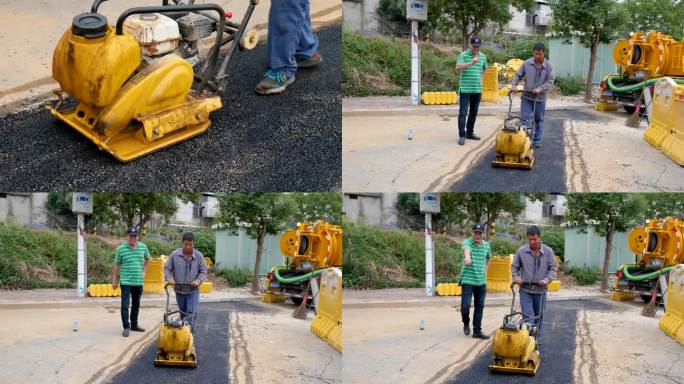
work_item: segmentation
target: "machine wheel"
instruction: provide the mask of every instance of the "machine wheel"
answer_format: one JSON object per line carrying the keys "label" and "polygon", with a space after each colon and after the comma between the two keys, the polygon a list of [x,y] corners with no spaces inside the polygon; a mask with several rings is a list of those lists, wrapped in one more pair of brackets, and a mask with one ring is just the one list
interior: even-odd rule
{"label": "machine wheel", "polygon": [[[640,297],[644,303],[649,303],[651,299],[651,295],[645,294],[641,294]],[[656,304],[658,305],[662,304],[662,298],[661,296],[657,296],[656,299]]]}
{"label": "machine wheel", "polygon": [[290,297],[291,301],[296,305],[298,306],[302,303],[303,299],[304,298],[298,297],[300,298],[294,297]]}
{"label": "machine wheel", "polygon": [[636,107],[632,106],[623,105],[624,110],[630,115],[634,113],[636,109]]}

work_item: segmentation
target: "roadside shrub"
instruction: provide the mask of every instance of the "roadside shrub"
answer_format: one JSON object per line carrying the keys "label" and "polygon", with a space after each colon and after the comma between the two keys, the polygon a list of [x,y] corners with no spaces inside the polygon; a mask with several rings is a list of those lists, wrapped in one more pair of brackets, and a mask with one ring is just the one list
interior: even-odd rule
{"label": "roadside shrub", "polygon": [[579,285],[592,285],[597,282],[600,278],[599,273],[595,270],[589,267],[571,267],[567,269],[566,273],[575,277]]}
{"label": "roadside shrub", "polygon": [[492,250],[492,254],[498,256],[507,256],[510,254],[515,254],[519,248],[525,244],[523,241],[515,241],[510,239],[494,236],[496,237],[491,237],[488,241],[490,244]]}
{"label": "roadside shrub", "polygon": [[554,254],[559,256],[564,261],[564,252],[565,246],[564,229],[560,228],[551,228],[544,228],[542,231],[542,239],[543,243],[552,248]]}
{"label": "roadside shrub", "polygon": [[561,77],[555,78],[555,83],[560,89],[562,95],[576,95],[581,93],[585,89],[585,84],[584,80],[570,77],[565,78]]}
{"label": "roadside shrub", "polygon": [[251,270],[243,270],[235,268],[233,269],[217,269],[214,273],[218,276],[225,278],[227,282],[230,287],[240,287],[244,286],[252,281],[254,275]]}

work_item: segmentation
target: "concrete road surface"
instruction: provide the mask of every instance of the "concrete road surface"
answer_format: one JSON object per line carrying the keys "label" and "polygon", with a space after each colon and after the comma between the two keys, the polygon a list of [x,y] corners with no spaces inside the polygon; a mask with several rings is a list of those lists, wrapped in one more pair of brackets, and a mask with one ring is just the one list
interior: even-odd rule
{"label": "concrete road surface", "polygon": [[[529,377],[490,373],[487,367],[491,358],[491,340],[484,341],[463,335],[459,309],[451,305],[409,306],[344,308],[345,325],[344,336],[345,347],[343,377],[345,383],[378,383],[391,382],[414,383],[582,383],[589,384],[612,383],[674,383],[684,381],[684,367],[678,363],[684,350],[682,346],[659,330],[658,324],[662,311],[654,318],[647,318],[640,315],[643,304],[639,301],[627,303],[598,299],[586,300],[568,300],[548,302],[541,344],[542,361],[537,376]],[[491,335],[501,324],[503,315],[509,311],[508,305],[485,307],[482,331]],[[420,320],[424,321],[424,330],[419,329]]]}

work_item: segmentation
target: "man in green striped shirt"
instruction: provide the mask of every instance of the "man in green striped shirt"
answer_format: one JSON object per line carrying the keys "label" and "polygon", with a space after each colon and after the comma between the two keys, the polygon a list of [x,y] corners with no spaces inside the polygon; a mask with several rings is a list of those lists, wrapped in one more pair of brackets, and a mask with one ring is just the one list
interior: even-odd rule
{"label": "man in green striped shirt", "polygon": [[470,312],[471,300],[474,295],[475,306],[473,320],[473,338],[487,339],[490,337],[482,333],[481,325],[486,293],[486,271],[488,263],[491,257],[491,248],[488,242],[483,239],[483,233],[484,229],[481,224],[476,224],[473,228],[471,237],[463,241],[461,245],[464,257],[462,261],[463,266],[461,271],[460,282],[462,288],[461,305],[461,314],[464,327],[464,334],[470,335]]}
{"label": "man in green striped shirt", "polygon": [[[115,290],[120,283],[121,287],[121,315],[123,326],[123,336],[128,338],[130,330],[140,332],[145,332],[144,328],[140,327],[138,323],[138,317],[140,302],[143,291],[144,276],[147,268],[150,255],[148,248],[144,243],[138,241],[138,230],[132,227],[128,232],[128,241],[120,245],[116,250],[115,263],[113,267],[112,278],[112,285]],[[130,312],[130,322],[129,319],[129,302],[132,298],[132,306]]]}
{"label": "man in green striped shirt", "polygon": [[[482,42],[479,37],[475,36],[470,40],[470,49],[464,51],[459,54],[456,66],[456,71],[460,71],[459,100],[459,115],[458,119],[459,137],[458,145],[464,145],[466,139],[477,140],[481,139],[474,134],[474,127],[482,93],[482,84],[485,71],[487,68],[487,59],[485,55],[478,50]],[[466,114],[467,116],[467,125],[466,122]]]}

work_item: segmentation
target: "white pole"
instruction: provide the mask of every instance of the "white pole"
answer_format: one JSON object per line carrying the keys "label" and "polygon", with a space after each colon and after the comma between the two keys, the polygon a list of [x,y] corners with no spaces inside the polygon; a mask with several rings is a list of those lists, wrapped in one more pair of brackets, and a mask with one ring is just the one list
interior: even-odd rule
{"label": "white pole", "polygon": [[411,105],[420,105],[420,52],[418,44],[419,35],[418,34],[418,22],[412,19],[411,24]]}
{"label": "white pole", "polygon": [[86,287],[87,282],[86,271],[85,239],[84,238],[84,214],[78,212],[77,217],[77,258],[78,262],[77,266],[78,286],[78,297],[85,297]]}
{"label": "white pole", "polygon": [[425,255],[426,277],[426,292],[427,296],[434,296],[434,286],[435,282],[434,269],[434,257],[432,235],[431,213],[425,213]]}

